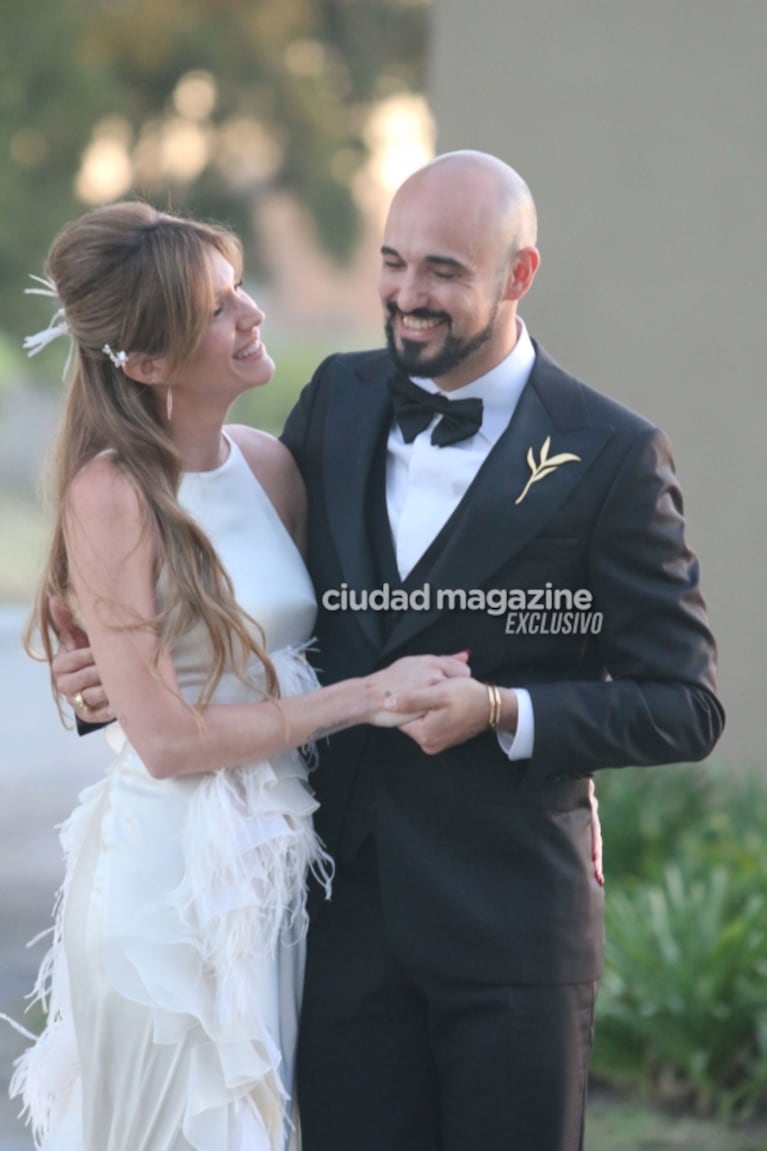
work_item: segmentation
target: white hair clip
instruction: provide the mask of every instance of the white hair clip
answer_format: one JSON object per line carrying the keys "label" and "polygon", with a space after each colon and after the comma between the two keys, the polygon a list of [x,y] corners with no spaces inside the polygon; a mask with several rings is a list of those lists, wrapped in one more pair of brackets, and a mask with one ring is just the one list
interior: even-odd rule
{"label": "white hair clip", "polygon": [[[48,327],[24,339],[23,344],[24,349],[30,357],[37,354],[56,338],[70,334],[64,308],[59,306],[52,317]],[[40,288],[29,288],[25,290],[25,294],[35,294],[54,299],[58,302],[59,298],[57,290],[52,281],[33,275],[29,277],[44,286]]]}
{"label": "white hair clip", "polygon": [[128,360],[128,354],[123,349],[116,352],[112,350],[109,344],[105,344],[102,349],[103,353],[106,354],[116,368],[124,368],[124,366]]}

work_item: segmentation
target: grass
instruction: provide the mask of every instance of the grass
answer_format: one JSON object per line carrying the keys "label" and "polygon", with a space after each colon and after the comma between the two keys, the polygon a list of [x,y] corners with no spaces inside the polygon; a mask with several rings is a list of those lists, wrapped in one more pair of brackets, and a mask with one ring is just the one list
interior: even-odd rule
{"label": "grass", "polygon": [[755,1120],[748,1123],[730,1127],[690,1115],[657,1109],[639,1100],[596,1088],[591,1091],[588,1112],[585,1151],[764,1151],[767,1146],[767,1119]]}

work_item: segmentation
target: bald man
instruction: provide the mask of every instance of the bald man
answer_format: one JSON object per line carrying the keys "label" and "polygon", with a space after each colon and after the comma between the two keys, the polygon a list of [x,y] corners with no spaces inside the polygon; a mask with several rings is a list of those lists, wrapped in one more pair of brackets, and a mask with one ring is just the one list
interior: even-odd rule
{"label": "bald man", "polygon": [[410,178],[395,195],[385,228],[380,283],[388,348],[331,357],[321,365],[288,420],[283,437],[302,469],[310,499],[309,564],[320,603],[317,634],[325,682],[362,674],[403,654],[469,650],[473,678],[449,680],[432,691],[390,700],[393,708],[424,715],[399,731],[352,729],[330,738],[314,780],[321,803],[316,825],[337,862],[333,899],[316,908],[310,935],[298,1061],[304,1151],[581,1151],[587,1079],[603,938],[603,891],[593,858],[589,797],[592,773],[603,768],[700,760],[712,750],[724,723],[716,692],[715,648],[698,582],[698,564],[685,542],[681,500],[666,438],[651,424],[568,375],[531,339],[517,311],[539,268],[534,200],[521,176],[494,156],[463,151],[440,157]]}

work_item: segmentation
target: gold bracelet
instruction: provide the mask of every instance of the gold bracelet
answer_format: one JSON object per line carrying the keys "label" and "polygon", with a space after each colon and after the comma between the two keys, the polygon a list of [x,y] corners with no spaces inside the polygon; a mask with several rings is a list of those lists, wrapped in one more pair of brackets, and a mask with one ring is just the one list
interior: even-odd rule
{"label": "gold bracelet", "polygon": [[491,684],[487,684],[490,710],[488,723],[491,730],[497,733],[501,717],[502,703],[501,694],[499,688],[495,685]]}

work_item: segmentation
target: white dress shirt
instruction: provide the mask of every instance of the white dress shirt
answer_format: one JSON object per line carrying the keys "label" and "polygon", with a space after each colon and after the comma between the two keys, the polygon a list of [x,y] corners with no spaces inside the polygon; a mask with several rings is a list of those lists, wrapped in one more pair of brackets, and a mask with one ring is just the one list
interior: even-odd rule
{"label": "white dress shirt", "polygon": [[[386,499],[400,577],[405,579],[459,504],[490,451],[508,425],[535,361],[535,352],[524,322],[517,316],[518,339],[511,353],[491,371],[451,394],[450,398],[480,398],[483,402],[483,418],[481,428],[469,438],[458,443],[441,447],[432,445],[430,437],[439,415],[410,443],[406,443],[395,420],[387,441]],[[534,739],[534,719],[531,699],[526,689],[515,689],[518,705],[517,733],[499,733],[499,743],[511,759],[524,759],[532,754]],[[413,382],[427,391],[436,393],[441,391],[431,379],[413,378]]]}

